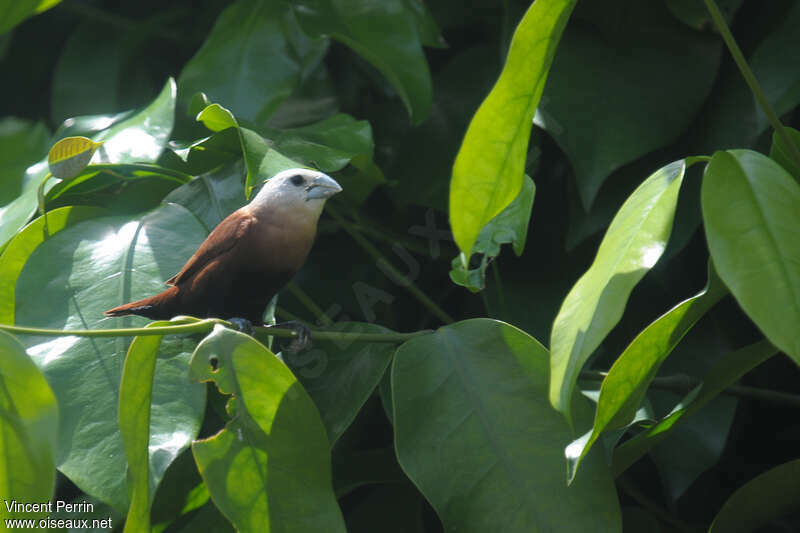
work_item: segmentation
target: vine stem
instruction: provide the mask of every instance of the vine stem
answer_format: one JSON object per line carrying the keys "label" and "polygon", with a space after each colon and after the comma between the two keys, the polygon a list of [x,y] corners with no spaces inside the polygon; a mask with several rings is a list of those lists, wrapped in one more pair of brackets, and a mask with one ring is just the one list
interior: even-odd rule
{"label": "vine stem", "polygon": [[[226,321],[219,319],[204,319],[175,325],[145,328],[128,328],[85,330],[65,330],[41,328],[0,324],[0,330],[17,334],[47,336],[113,337],[167,335],[203,333],[209,333],[217,323],[235,330],[233,325]],[[401,343],[418,336],[430,334],[432,330],[423,330],[407,333],[369,333],[317,330],[312,330],[314,340],[327,341],[348,341]],[[256,327],[256,332],[260,335],[280,337],[297,337],[297,332],[289,328]]]}
{"label": "vine stem", "polygon": [[768,101],[761,87],[734,38],[719,8],[714,0],[704,0],[707,8],[715,24],[747,84],[756,98],[771,124],[789,150],[796,164],[800,165],[800,149],[796,146],[771,105]]}
{"label": "vine stem", "polygon": [[388,271],[389,275],[397,280],[406,280],[402,285],[425,307],[446,324],[454,323],[454,319],[434,302],[410,280],[395,268],[377,248],[349,224],[344,219],[333,206],[328,206],[327,211],[334,220],[371,256]]}
{"label": "vine stem", "polygon": [[[800,395],[796,395],[782,392],[739,385],[732,385],[721,392],[721,394],[755,400],[763,401],[800,409]],[[650,386],[653,388],[682,394],[686,394],[696,387],[702,384],[702,380],[686,375],[657,377],[653,379]],[[607,376],[607,372],[588,370],[580,372],[580,378],[589,381],[602,381]]]}

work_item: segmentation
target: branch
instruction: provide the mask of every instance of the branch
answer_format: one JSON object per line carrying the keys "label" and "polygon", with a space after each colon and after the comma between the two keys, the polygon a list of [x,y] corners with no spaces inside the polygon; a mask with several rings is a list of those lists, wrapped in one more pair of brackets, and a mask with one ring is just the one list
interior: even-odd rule
{"label": "branch", "polygon": [[787,146],[796,164],[800,165],[800,151],[793,141],[766,97],[759,83],[744,57],[715,1],[711,0],[705,0],[706,6],[715,24],[739,69],[744,78],[776,132]]}

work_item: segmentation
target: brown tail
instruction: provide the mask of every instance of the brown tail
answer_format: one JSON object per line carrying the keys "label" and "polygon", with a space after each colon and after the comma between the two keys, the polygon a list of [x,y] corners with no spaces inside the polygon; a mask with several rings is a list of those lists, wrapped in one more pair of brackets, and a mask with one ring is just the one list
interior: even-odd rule
{"label": "brown tail", "polygon": [[179,313],[174,313],[171,305],[174,301],[178,291],[177,287],[171,287],[161,293],[141,300],[121,305],[104,312],[105,316],[114,317],[133,315],[143,316],[152,320],[166,320]]}

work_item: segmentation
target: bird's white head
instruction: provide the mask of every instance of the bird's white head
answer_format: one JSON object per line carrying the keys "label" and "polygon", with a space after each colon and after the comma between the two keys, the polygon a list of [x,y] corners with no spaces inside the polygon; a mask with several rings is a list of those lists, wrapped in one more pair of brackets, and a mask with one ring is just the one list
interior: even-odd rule
{"label": "bird's white head", "polygon": [[295,168],[280,172],[265,182],[263,186],[251,202],[251,207],[257,210],[266,209],[273,211],[282,211],[286,209],[296,212],[306,211],[319,217],[325,202],[328,198],[342,191],[342,187],[332,178],[321,172],[311,169]]}

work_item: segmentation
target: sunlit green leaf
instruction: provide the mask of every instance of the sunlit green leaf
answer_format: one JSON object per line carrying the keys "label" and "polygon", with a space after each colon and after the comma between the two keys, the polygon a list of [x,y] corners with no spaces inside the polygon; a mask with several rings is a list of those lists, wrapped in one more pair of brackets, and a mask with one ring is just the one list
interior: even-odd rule
{"label": "sunlit green leaf", "polygon": [[[0,498],[3,502],[0,512],[0,519],[13,518],[43,518],[48,514],[45,510],[22,512],[7,507],[15,501],[22,505],[49,501],[53,495],[55,476],[55,459],[59,418],[58,406],[50,386],[25,352],[21,343],[10,334],[0,331],[0,387],[4,393],[0,395],[0,478]],[[0,527],[4,532],[7,528],[3,523]]]}
{"label": "sunlit green leaf", "polygon": [[576,0],[539,0],[533,3],[515,31],[504,69],[492,90],[473,117],[455,161],[450,188],[450,220],[456,242],[463,253],[469,256],[481,230],[489,221],[513,201],[522,187],[528,143],[533,116],[539,102],[556,47]]}
{"label": "sunlit green leaf", "polygon": [[93,155],[102,144],[101,142],[95,142],[88,138],[80,136],[74,137],[67,137],[54,144],[48,153],[48,167],[52,175],[57,178],[65,179],[74,177],[82,171],[89,163]]}
{"label": "sunlit green leaf", "polygon": [[521,256],[524,249],[535,193],[535,185],[527,175],[518,196],[502,211],[489,222],[481,231],[473,249],[473,253],[484,255],[478,269],[469,269],[465,263],[465,258],[460,255],[453,260],[450,277],[456,284],[467,287],[470,291],[475,292],[482,290],[485,285],[485,272],[489,261],[499,255],[502,244],[511,243],[516,255]]}
{"label": "sunlit green leaf", "polygon": [[212,437],[194,442],[192,448],[196,461],[214,502],[240,531],[289,532],[345,531],[342,517],[332,489],[329,443],[323,424],[312,400],[288,368],[266,348],[249,336],[219,326],[198,345],[191,362],[191,374],[194,380],[214,381],[221,393],[233,395],[227,407],[233,416],[224,429]]}
{"label": "sunlit green leaf", "polygon": [[708,533],[747,533],[759,531],[772,520],[796,512],[800,501],[800,460],[793,460],[773,468],[757,476],[738,489],[725,503],[715,518]]}
{"label": "sunlit green leaf", "polygon": [[615,362],[602,382],[593,428],[588,439],[581,437],[568,446],[565,451],[568,463],[568,478],[572,480],[580,463],[599,436],[604,432],[622,427],[631,421],[644,398],[648,386],[657,373],[661,364],[685,335],[704,314],[726,294],[727,290],[717,276],[715,271],[710,266],[708,284],[700,293],[682,302],[653,322],[636,337]]}
{"label": "sunlit green leaf", "polygon": [[705,172],[702,187],[702,207],[709,250],[720,276],[745,312],[774,344],[800,364],[800,337],[797,326],[800,322],[800,242],[797,231],[800,226],[800,185],[775,161],[757,152],[746,150],[732,150],[715,153]]}
{"label": "sunlit green leaf", "polygon": [[[94,154],[93,161],[104,163],[155,162],[170,136],[174,122],[175,99],[176,93],[175,82],[169,79],[158,97],[146,108],[124,120],[114,122],[114,117],[93,117],[96,128],[105,124],[107,128],[92,136],[92,140],[96,142],[103,141],[103,146]],[[37,210],[37,190],[48,173],[47,159],[29,167],[25,173],[21,194],[16,199],[0,209],[0,246],[4,245],[18,230],[24,226]],[[49,180],[45,187],[45,194],[55,185],[56,180]]]}
{"label": "sunlit green leaf", "polygon": [[573,287],[564,300],[554,322],[551,337],[551,369],[550,400],[557,409],[567,416],[577,375],[591,354],[621,318],[628,298],[634,287],[658,260],[666,247],[671,231],[678,195],[686,167],[685,160],[679,160],[664,167],[647,178],[629,197],[616,214],[601,243],[593,263]]}
{"label": "sunlit green leaf", "polygon": [[670,430],[719,395],[723,390],[732,385],[745,374],[775,354],[778,350],[767,341],[760,341],[733,352],[718,361],[708,372],[702,384],[689,393],[667,417],[622,444],[614,453],[612,467],[615,476],[619,475],[670,434]]}
{"label": "sunlit green leaf", "polygon": [[[38,327],[62,329],[99,329],[143,324],[147,321],[140,317],[104,318],[103,312],[111,307],[162,291],[164,281],[177,272],[206,236],[206,231],[193,215],[178,205],[170,204],[141,217],[109,216],[93,218],[69,225],[40,244],[29,254],[16,281],[15,323]],[[123,511],[127,509],[126,462],[118,426],[117,401],[124,357],[129,341],[124,338],[96,338],[26,336],[23,340],[31,356],[47,377],[59,402],[62,421],[59,431],[58,468],[85,492]],[[206,388],[187,382],[188,361],[194,343],[190,338],[170,337],[163,341],[156,365],[150,426],[149,450],[151,479],[155,487],[170,463],[198,432],[204,406]]]}
{"label": "sunlit green leaf", "polygon": [[[396,454],[405,472],[435,508],[446,529],[468,532],[593,531],[619,531],[621,526],[618,503],[608,468],[600,455],[590,456],[572,487],[566,487],[563,464],[563,448],[573,436],[562,416],[551,408],[547,398],[548,376],[548,352],[538,341],[510,325],[487,319],[473,319],[442,327],[434,333],[413,339],[398,347],[392,370]],[[573,406],[579,426],[590,424],[590,411],[584,398],[576,398]]]}
{"label": "sunlit green leaf", "polygon": [[42,12],[58,4],[61,0],[7,0],[0,3],[0,34],[4,33],[23,21],[27,18]]}

